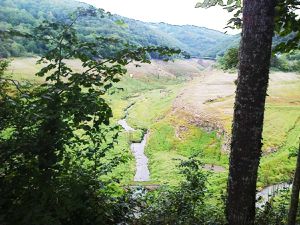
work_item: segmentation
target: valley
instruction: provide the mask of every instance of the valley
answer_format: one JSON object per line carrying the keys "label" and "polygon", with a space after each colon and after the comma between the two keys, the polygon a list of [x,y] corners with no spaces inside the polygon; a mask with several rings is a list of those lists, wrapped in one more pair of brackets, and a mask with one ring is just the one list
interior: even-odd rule
{"label": "valley", "polygon": [[[204,162],[204,169],[211,171],[209,186],[213,191],[225,190],[228,171],[228,162],[229,144],[235,87],[236,74],[224,72],[214,68],[212,61],[191,59],[192,60],[176,60],[172,62],[164,62],[157,60],[153,60],[152,64],[142,64],[140,68],[132,64],[127,67],[128,72],[116,86],[116,92],[107,96],[107,100],[113,110],[114,116],[111,121],[112,125],[125,118],[128,126],[126,130],[120,129],[120,135],[116,149],[127,156],[127,162],[117,167],[114,173],[115,176],[122,177],[122,183],[131,185],[144,184],[152,185],[163,184],[177,185],[180,179],[176,166],[178,159],[184,159],[195,154]],[[258,178],[258,189],[274,184],[290,181],[295,164],[295,157],[289,158],[290,149],[297,146],[300,129],[300,101],[300,76],[294,73],[271,72],[263,136],[264,140],[263,155]],[[20,80],[27,79],[41,82],[40,78],[32,76],[39,67],[35,65],[35,58],[16,58],[12,62],[7,73]],[[147,158],[150,175],[146,182],[140,182],[138,178],[134,180],[136,160],[129,147],[143,141],[144,154]],[[73,69],[80,71],[80,67],[76,61],[71,60],[67,62]],[[117,90],[120,86],[124,90]]]}
{"label": "valley", "polygon": [[190,225],[300,225],[299,197],[300,187],[300,35],[297,0],[287,4],[275,1],[229,1],[215,0],[183,1],[39,0],[0,0],[0,225],[7,225]]}

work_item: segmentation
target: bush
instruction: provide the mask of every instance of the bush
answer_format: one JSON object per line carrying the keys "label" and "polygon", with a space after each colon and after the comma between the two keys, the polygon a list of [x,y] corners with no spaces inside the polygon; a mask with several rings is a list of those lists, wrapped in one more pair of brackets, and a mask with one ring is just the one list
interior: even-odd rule
{"label": "bush", "polygon": [[276,70],[287,72],[300,72],[300,53],[295,52],[297,53],[288,54],[276,55],[272,57],[271,62],[271,67]]}
{"label": "bush", "polygon": [[234,48],[230,48],[225,52],[224,56],[218,58],[217,61],[218,67],[224,70],[229,70],[236,69],[238,65],[238,57],[239,51],[238,47],[232,47]]}
{"label": "bush", "polygon": [[225,224],[224,215],[224,209],[222,201],[216,199],[213,203],[209,200],[211,196],[206,187],[207,183],[208,173],[202,170],[203,164],[194,157],[191,157],[187,160],[181,161],[179,165],[180,173],[184,179],[178,187],[163,187],[156,191],[148,193],[145,197],[140,199],[141,203],[140,206],[140,217],[135,224],[142,225],[164,225],[168,224],[177,225],[194,225],[198,224],[207,225],[218,225]]}
{"label": "bush", "polygon": [[278,195],[272,198],[261,208],[257,209],[256,216],[255,224],[258,225],[285,225],[287,222],[288,208],[289,206],[290,194],[289,190],[282,190]]}
{"label": "bush", "polygon": [[[7,225],[21,224],[26,225],[102,225],[117,224],[124,221],[129,208],[124,200],[123,192],[119,185],[118,180],[110,176],[116,166],[125,161],[122,152],[117,151],[114,146],[117,140],[119,127],[109,125],[112,111],[104,96],[127,71],[125,67],[132,61],[148,63],[147,52],[157,51],[166,56],[170,56],[181,51],[163,47],[147,47],[127,46],[124,42],[122,50],[104,59],[98,50],[107,48],[117,41],[110,38],[96,37],[93,41],[85,42],[79,40],[74,24],[81,16],[98,16],[98,11],[93,8],[85,9],[81,9],[68,19],[62,22],[54,23],[45,21],[35,29],[35,33],[31,37],[41,41],[48,50],[38,62],[45,65],[36,75],[45,79],[44,83],[30,84],[21,82],[5,76],[3,72],[8,66],[7,61],[0,61],[0,191],[1,195],[0,204],[0,224]],[[73,71],[64,61],[71,58],[79,60],[84,71],[80,73]]]}

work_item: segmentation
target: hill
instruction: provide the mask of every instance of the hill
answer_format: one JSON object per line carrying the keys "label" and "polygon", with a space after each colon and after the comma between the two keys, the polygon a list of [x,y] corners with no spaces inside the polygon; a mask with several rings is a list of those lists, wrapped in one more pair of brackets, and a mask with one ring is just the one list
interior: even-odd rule
{"label": "hill", "polygon": [[[160,45],[179,48],[187,52],[194,57],[214,57],[224,53],[224,51],[238,40],[238,36],[228,35],[218,31],[201,27],[186,25],[182,26],[172,25],[164,23],[148,23],[128,18],[122,17],[118,15],[113,15],[103,18],[86,18],[80,21],[77,28],[79,31],[81,38],[87,40],[95,34],[106,36],[111,36],[125,40],[130,43],[141,46],[154,45]],[[29,31],[44,20],[65,20],[71,12],[73,12],[79,7],[88,7],[89,5],[81,2],[70,0],[43,0],[39,1],[33,0],[2,0],[0,3],[0,30],[12,28],[24,31]],[[35,54],[39,54],[43,52],[43,47],[38,44],[31,41],[15,38],[12,42],[3,44],[3,42],[0,47],[0,56],[4,57],[17,56],[23,56]],[[125,25],[120,25],[115,22],[123,19]]]}

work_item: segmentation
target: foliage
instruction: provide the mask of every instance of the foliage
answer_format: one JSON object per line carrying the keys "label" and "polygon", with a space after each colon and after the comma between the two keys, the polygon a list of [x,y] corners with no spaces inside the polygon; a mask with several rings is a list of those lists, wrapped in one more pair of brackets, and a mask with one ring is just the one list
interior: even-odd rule
{"label": "foliage", "polygon": [[[274,52],[289,52],[296,49],[300,48],[299,42],[300,40],[299,25],[300,27],[300,19],[297,12],[299,9],[300,4],[298,0],[277,0],[275,7],[275,34],[279,36],[281,40],[276,45],[274,48]],[[197,3],[196,7],[208,8],[217,5],[221,6],[229,12],[233,12],[233,17],[228,22],[228,27],[233,28],[241,28],[243,22],[241,17],[242,13],[243,6],[241,0],[205,0],[202,2]]]}
{"label": "foliage", "polygon": [[183,175],[184,179],[178,187],[169,188],[167,187],[163,187],[153,193],[149,192],[141,201],[141,216],[136,224],[172,224],[177,225],[182,224],[186,225],[199,224],[212,224],[210,225],[224,224],[223,212],[220,207],[223,207],[221,203],[217,206],[208,204],[208,199],[210,195],[206,188],[208,174],[202,170],[203,164],[193,156],[185,160],[181,161],[179,165],[180,173]]}
{"label": "foliage", "polygon": [[[269,66],[268,62],[262,62],[261,66],[257,60],[260,56],[260,60],[270,59],[270,52],[253,48],[253,58],[251,55],[251,47],[248,41],[261,41],[263,46],[265,40],[266,47],[270,43],[270,39],[261,38],[261,30],[251,30],[255,23],[249,19],[249,15],[256,17],[255,12],[258,8],[255,9],[255,4],[264,8],[262,13],[256,13],[261,16],[262,22],[261,26],[266,30],[266,37],[270,38],[274,31],[273,22],[269,20],[275,20],[275,30],[279,35],[284,36],[292,34],[292,38],[285,43],[281,43],[275,47],[275,51],[279,51],[283,52],[298,48],[299,46],[300,35],[292,33],[298,31],[300,21],[296,11],[299,5],[299,1],[268,1],[265,5],[258,1],[251,7],[251,1],[246,2],[243,12],[243,16],[246,27],[243,31],[253,33],[242,37],[242,53],[241,58],[243,61],[239,69],[239,80],[235,105],[235,111],[233,125],[232,140],[232,145],[230,170],[228,188],[227,214],[228,222],[234,224],[252,224],[255,216],[255,210],[253,210],[255,194],[254,189],[249,187],[255,187],[257,178],[257,169],[259,164],[261,151],[261,130],[258,136],[253,142],[258,141],[258,148],[252,150],[255,151],[258,149],[257,157],[250,154],[247,148],[243,149],[243,144],[247,143],[243,139],[247,133],[247,127],[243,127],[241,114],[241,110],[246,107],[251,111],[254,105],[258,106],[264,105],[258,109],[260,114],[263,115],[268,80]],[[201,7],[209,7],[217,5],[225,6],[227,9],[233,4],[233,10],[237,8],[239,11],[229,23],[236,25],[233,21],[239,20],[241,25],[242,21],[240,18],[243,7],[240,0],[229,0],[224,2],[223,0],[206,0],[198,5]],[[240,169],[247,166],[247,160],[254,160],[256,161],[257,165],[247,171],[247,170]],[[253,93],[249,90],[255,88],[254,82],[259,86],[256,91],[261,91],[261,95],[255,100]],[[262,80],[257,79],[257,82],[248,78],[257,73],[262,73]],[[243,181],[249,179],[248,185],[236,185],[238,181]],[[239,200],[239,195],[252,196],[244,201]],[[262,128],[263,122],[263,116],[257,120],[260,123],[256,126]],[[278,223],[279,221],[269,221],[263,224]],[[256,52],[259,51],[259,56],[255,62]],[[273,11],[276,5],[276,15],[274,18]],[[237,174],[236,171],[242,172],[244,170],[244,174]],[[252,74],[247,71],[251,66]],[[237,162],[242,159],[245,164]],[[251,132],[248,132],[248,136],[252,136]],[[235,170],[238,164],[239,169]],[[241,179],[242,175],[246,177]],[[248,124],[250,129],[251,125]]]}
{"label": "foliage", "polygon": [[[200,157],[195,155],[185,160],[180,160],[179,168],[180,174],[184,177],[178,186],[161,186],[156,190],[148,191],[142,188],[134,189],[127,192],[124,202],[129,209],[125,220],[129,224],[134,224],[138,225],[151,224],[159,225],[172,224],[176,225],[180,224],[193,225],[199,224],[210,225],[226,224],[224,216],[224,195],[219,199],[207,189],[208,179],[210,175],[202,169],[203,163],[196,159]],[[284,189],[271,198],[263,206],[256,208],[257,214],[255,220],[255,224],[260,225],[282,225],[286,224],[290,193],[288,189]]]}
{"label": "foliage", "polygon": [[220,6],[221,6],[226,10],[231,13],[233,13],[233,18],[230,19],[227,24],[227,27],[232,28],[241,28],[242,22],[241,16],[242,10],[242,1],[240,0],[203,0],[202,2],[198,2],[195,7],[198,8],[207,8],[219,5]]}
{"label": "foliage", "polygon": [[294,51],[294,52],[282,54],[280,55],[274,55],[271,60],[271,67],[277,69],[281,71],[288,72],[300,72],[300,60],[299,53],[298,51]]}
{"label": "foliage", "polygon": [[297,12],[298,9],[300,4],[298,0],[278,0],[276,6],[275,29],[276,33],[281,37],[287,37],[286,41],[282,42],[275,47],[275,51],[280,52],[289,52],[292,50],[299,49],[300,47],[299,43],[300,39],[299,27],[300,23],[300,19]]}
{"label": "foliage", "polygon": [[[0,224],[44,224],[115,224],[122,221],[126,210],[119,200],[122,191],[113,185],[117,180],[113,179],[108,176],[118,164],[125,160],[122,153],[116,151],[113,147],[117,139],[119,127],[109,126],[109,120],[112,116],[112,110],[103,97],[126,72],[125,65],[132,61],[143,62],[149,62],[148,53],[156,51],[165,59],[181,51],[162,47],[138,47],[131,45],[127,45],[112,38],[96,37],[90,41],[82,41],[78,36],[75,25],[82,17],[97,17],[100,13],[93,8],[80,10],[60,23],[44,22],[35,29],[34,35],[27,35],[37,40],[45,46],[46,54],[37,62],[46,64],[36,75],[45,79],[43,83],[37,86],[21,83],[3,75],[3,71],[7,66],[6,61],[1,61],[1,85],[0,100],[0,189],[2,197],[0,203]],[[84,71],[79,73],[68,67],[64,60],[72,58],[80,59]],[[120,44],[121,50],[113,52],[104,58],[100,51],[108,49],[111,44]]]}
{"label": "foliage", "polygon": [[224,70],[227,70],[236,69],[238,65],[238,57],[239,51],[238,47],[234,47],[229,49],[228,49],[222,57],[219,57],[217,62],[219,67]]}
{"label": "foliage", "polygon": [[2,77],[4,75],[4,71],[6,70],[9,65],[9,61],[7,60],[1,59],[0,62],[0,76]]}
{"label": "foliage", "polygon": [[173,159],[175,158],[185,159],[202,151],[201,157],[201,161],[205,163],[210,164],[225,166],[228,164],[228,159],[226,154],[222,154],[220,150],[221,147],[220,140],[215,132],[207,133],[200,128],[184,120],[187,115],[181,113],[176,116],[167,116],[163,119],[150,127],[150,131],[151,135],[147,141],[147,145],[145,151],[149,159],[149,166],[151,173],[151,178],[154,182],[173,184],[178,184],[180,180],[177,174],[176,164]]}
{"label": "foliage", "polygon": [[[179,48],[194,56],[208,56],[213,57],[224,52],[231,44],[232,40],[237,40],[236,36],[225,35],[221,32],[193,26],[176,26],[162,23],[156,24],[152,23],[148,23],[126,18],[116,15],[108,15],[102,18],[100,17],[90,17],[79,20],[76,25],[79,33],[79,38],[83,41],[88,41],[93,40],[95,34],[122,40],[132,45],[136,45],[143,47],[151,45],[160,46],[166,46]],[[88,8],[88,5],[80,2],[67,0],[58,1],[44,0],[39,1],[31,0],[2,0],[0,3],[0,31],[15,29],[24,32],[28,32],[44,20],[53,21],[64,21],[68,18],[68,14],[74,11],[77,7]],[[45,46],[41,42],[16,37],[8,40],[4,46],[1,42],[0,49],[0,53],[3,57],[18,56],[23,56],[29,54],[35,54],[40,55],[46,52]],[[120,46],[116,45],[112,45],[106,50],[110,53],[112,49],[117,50]],[[155,53],[150,53],[152,57],[159,58],[159,55]]]}
{"label": "foliage", "polygon": [[283,190],[279,192],[277,196],[273,197],[267,202],[265,204],[262,208],[258,208],[255,223],[257,225],[271,225],[269,224],[276,225],[282,225],[286,224],[288,212],[289,196],[290,198],[289,193],[290,194],[288,190]]}
{"label": "foliage", "polygon": [[199,28],[195,26],[190,25],[182,26],[173,26],[168,24],[162,23],[157,24],[152,24],[152,27],[169,35],[170,35],[179,42],[185,44],[179,47],[188,52],[193,56],[208,57],[216,58],[216,56],[224,53],[229,47],[233,46],[237,43],[239,39],[239,35],[233,35],[235,36],[228,35],[224,35],[223,33],[213,30],[205,28]]}
{"label": "foliage", "polygon": [[[290,53],[279,54],[275,55],[271,58],[271,68],[275,69],[276,70],[287,72],[300,72],[300,60],[299,53],[298,51],[294,51]],[[238,65],[238,51],[239,51],[238,47],[234,47],[228,49],[223,56],[218,57],[217,62],[218,63],[218,67],[224,70],[229,70],[236,69]]]}

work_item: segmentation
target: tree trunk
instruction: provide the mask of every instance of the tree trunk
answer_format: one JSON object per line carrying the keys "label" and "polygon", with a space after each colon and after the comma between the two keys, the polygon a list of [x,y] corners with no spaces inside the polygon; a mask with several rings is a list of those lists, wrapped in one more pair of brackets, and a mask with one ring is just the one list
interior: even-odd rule
{"label": "tree trunk", "polygon": [[296,223],[296,218],[298,205],[299,199],[300,181],[300,142],[299,145],[297,160],[296,168],[293,183],[292,190],[290,207],[289,211],[288,220],[288,225],[295,225]]}
{"label": "tree trunk", "polygon": [[47,186],[53,178],[53,172],[57,170],[57,164],[59,160],[59,154],[61,158],[62,153],[60,152],[63,146],[62,141],[64,137],[63,129],[63,125],[60,118],[61,109],[60,108],[60,100],[58,95],[54,95],[51,100],[48,101],[47,106],[47,114],[44,119],[40,127],[39,135],[37,139],[38,139],[39,152],[38,157],[40,176],[40,182],[41,186]]}
{"label": "tree trunk", "polygon": [[226,211],[228,221],[230,225],[249,225],[254,224],[255,215],[256,187],[257,173],[261,155],[263,122],[266,93],[268,85],[272,38],[274,30],[274,18],[275,0],[243,0],[243,26],[241,43],[239,55],[239,70],[233,118],[231,147],[229,177],[228,178],[228,195]]}

